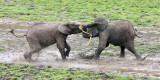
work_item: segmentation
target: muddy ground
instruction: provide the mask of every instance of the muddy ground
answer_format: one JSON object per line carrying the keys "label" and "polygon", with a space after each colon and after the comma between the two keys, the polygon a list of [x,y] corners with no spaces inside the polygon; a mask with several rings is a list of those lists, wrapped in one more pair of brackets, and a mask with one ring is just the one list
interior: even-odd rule
{"label": "muddy ground", "polygon": [[[68,56],[66,61],[63,61],[57,48],[56,49],[56,44],[53,45],[41,51],[40,54],[39,58],[34,62],[27,62],[23,57],[23,53],[29,51],[29,48],[26,40],[25,37],[21,38],[18,38],[14,37],[11,33],[7,33],[12,29],[16,29],[16,33],[17,35],[21,35],[25,34],[30,25],[31,25],[38,22],[33,22],[17,21],[9,19],[1,19],[0,22],[0,63],[5,63],[3,62],[10,63],[19,63],[23,64],[40,65],[49,65],[57,67],[76,68],[95,71],[100,71],[114,73],[131,75],[136,76],[142,76],[160,78],[160,47],[158,46],[155,48],[151,48],[155,45],[160,44],[160,28],[154,27],[135,27],[140,33],[137,34],[143,38],[137,38],[134,40],[143,43],[139,45],[137,44],[136,46],[139,51],[138,51],[142,56],[143,57],[147,55],[150,55],[143,61],[138,61],[136,60],[134,55],[127,50],[126,51],[126,57],[124,58],[119,58],[120,49],[119,47],[115,47],[111,45],[102,52],[105,53],[111,53],[107,55],[105,55],[101,54],[100,60],[94,61],[89,57],[86,57],[94,53],[97,47],[98,43],[98,38],[93,38],[89,47],[85,47],[88,41],[88,39],[84,39],[81,35],[82,34],[77,34],[68,36],[67,41],[70,44],[71,48],[70,56],[69,57]],[[34,59],[38,56],[34,54],[33,59]]]}

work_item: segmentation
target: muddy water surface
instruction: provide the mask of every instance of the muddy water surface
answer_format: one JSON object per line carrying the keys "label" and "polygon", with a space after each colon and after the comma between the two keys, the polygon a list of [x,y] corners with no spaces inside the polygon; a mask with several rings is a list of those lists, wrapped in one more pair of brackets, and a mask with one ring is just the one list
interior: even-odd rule
{"label": "muddy water surface", "polygon": [[[154,54],[147,57],[147,59],[143,61],[139,61],[135,60],[135,58],[133,54],[126,50],[126,57],[124,58],[120,58],[116,55],[111,56],[109,55],[101,55],[100,59],[96,61],[92,60],[91,58],[87,57],[88,54],[88,56],[92,55],[97,47],[98,42],[98,38],[93,38],[92,43],[89,47],[83,47],[87,44],[88,40],[89,39],[86,39],[82,38],[81,34],[72,35],[68,36],[67,41],[70,44],[71,48],[70,56],[69,57],[68,56],[66,61],[62,60],[59,52],[55,44],[47,48],[42,50],[38,59],[34,62],[28,62],[24,60],[23,55],[25,52],[29,51],[29,48],[26,40],[25,37],[21,38],[17,38],[12,35],[13,34],[7,33],[12,29],[16,29],[16,33],[17,35],[21,35],[25,34],[30,25],[34,23],[34,22],[27,24],[24,22],[17,22],[13,23],[5,22],[1,21],[0,26],[0,62],[15,63],[27,64],[38,65],[49,65],[57,67],[77,68],[82,69],[90,70],[94,70],[106,72],[122,74],[127,74],[139,76],[153,77],[160,78],[160,46],[155,49],[149,50],[142,54],[142,58],[143,57],[149,54]],[[156,44],[160,44],[160,28],[150,27],[134,27],[141,33],[137,33],[143,38],[137,38],[134,40],[147,43],[145,48],[147,48]],[[110,51],[113,53],[117,53],[115,49],[107,49],[107,48],[103,51]],[[33,55],[33,59],[34,59],[38,56],[36,55],[37,54]],[[120,52],[120,49],[117,51]]]}

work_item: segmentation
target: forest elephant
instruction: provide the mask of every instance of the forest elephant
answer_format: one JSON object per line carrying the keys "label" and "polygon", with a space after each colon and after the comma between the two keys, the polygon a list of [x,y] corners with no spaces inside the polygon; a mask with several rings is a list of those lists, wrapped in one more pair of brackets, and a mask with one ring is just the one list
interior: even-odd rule
{"label": "forest elephant", "polygon": [[[99,42],[98,49],[96,49],[95,54],[93,58],[95,60],[97,60],[100,56],[101,52],[107,47],[110,45],[108,44],[113,44],[115,46],[120,46],[121,50],[120,57],[125,57],[125,48],[127,49],[135,55],[136,59],[141,60],[141,55],[140,55],[136,52],[134,44],[134,40],[135,36],[137,36],[135,32],[135,29],[134,29],[132,24],[129,21],[125,20],[119,20],[111,23],[107,23],[109,22],[104,19],[106,18],[101,17],[97,17],[94,21],[94,22],[89,25],[85,27],[83,27],[83,31],[85,31],[89,33],[90,34],[86,34],[82,33],[82,35],[84,38],[95,37],[99,37]],[[95,25],[92,25],[93,24]]]}
{"label": "forest elephant", "polygon": [[[33,54],[40,51],[40,50],[49,46],[55,43],[57,43],[57,47],[59,50],[61,54],[62,59],[65,60],[67,55],[68,56],[69,56],[70,48],[69,44],[66,41],[67,36],[72,34],[76,34],[82,32],[80,28],[79,30],[79,26],[83,27],[87,25],[82,24],[79,22],[74,21],[71,21],[67,22],[54,22],[38,23],[33,25],[28,29],[26,34],[22,36],[26,36],[26,38],[28,42],[30,49],[30,51],[23,54],[24,58],[28,61],[32,60],[31,58],[32,54]],[[14,34],[14,30],[12,29],[10,32],[15,36],[19,37],[23,37],[19,35],[19,36]]]}

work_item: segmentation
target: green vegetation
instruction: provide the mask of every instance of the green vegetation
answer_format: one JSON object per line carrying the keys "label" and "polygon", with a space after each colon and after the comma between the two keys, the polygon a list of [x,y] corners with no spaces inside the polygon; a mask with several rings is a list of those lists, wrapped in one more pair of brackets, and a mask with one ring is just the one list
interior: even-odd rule
{"label": "green vegetation", "polygon": [[138,46],[142,45],[146,45],[148,43],[140,41],[135,41],[135,45],[139,45]]}
{"label": "green vegetation", "polygon": [[136,50],[137,52],[142,54],[146,52],[148,50],[146,48],[142,47],[136,47]]}
{"label": "green vegetation", "polygon": [[156,44],[154,45],[149,47],[149,49],[157,49],[159,47],[160,49],[160,44]]}
{"label": "green vegetation", "polygon": [[145,42],[139,41],[135,41],[135,43],[136,47],[135,47],[137,52],[142,54],[146,52],[147,50],[146,45],[147,47],[147,43]]}
{"label": "green vegetation", "polygon": [[[57,68],[49,66],[48,67],[42,66],[44,65],[38,66],[24,65],[16,64],[12,64],[0,63],[0,79],[5,80],[32,80],[30,79],[35,80],[147,80],[142,78],[144,77],[135,77],[124,75],[120,75],[108,73],[99,72],[87,71],[75,69],[69,68]],[[157,79],[147,79],[150,80],[159,80]]]}
{"label": "green vegetation", "polygon": [[160,44],[149,44],[145,42],[139,41],[135,41],[136,50],[137,52],[142,54],[148,52],[152,50],[158,50],[158,49],[160,46]]}
{"label": "green vegetation", "polygon": [[123,19],[129,20],[131,22],[135,25],[142,26],[156,26],[160,27],[160,1],[158,0],[0,0],[0,18],[15,18],[19,20],[34,21],[34,20],[39,21],[66,21],[77,20],[81,22],[85,22],[86,23],[91,22],[98,16],[102,16],[111,21],[111,22],[116,20]]}
{"label": "green vegetation", "polygon": [[3,50],[5,49],[0,47],[0,52],[3,51],[5,51]]}
{"label": "green vegetation", "polygon": [[102,54],[107,55],[113,55],[113,52],[104,51],[106,52],[102,52]]}

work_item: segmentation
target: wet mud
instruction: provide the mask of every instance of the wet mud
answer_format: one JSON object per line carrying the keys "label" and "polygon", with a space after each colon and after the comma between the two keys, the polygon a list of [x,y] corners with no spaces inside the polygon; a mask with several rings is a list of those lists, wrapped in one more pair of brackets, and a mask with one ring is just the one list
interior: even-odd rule
{"label": "wet mud", "polygon": [[[118,53],[120,53],[120,49],[116,47],[110,48],[106,48],[103,52],[109,51],[108,52],[112,53],[112,55],[105,55],[101,54],[100,59],[96,61],[92,60],[93,55],[98,45],[98,38],[93,38],[89,47],[84,46],[88,43],[88,39],[84,39],[81,35],[82,34],[69,35],[67,39],[67,41],[71,47],[71,50],[70,55],[64,62],[61,58],[61,56],[55,44],[46,48],[41,51],[37,61],[32,62],[28,62],[24,59],[23,54],[29,50],[28,44],[25,38],[26,37],[19,38],[15,37],[10,33],[8,32],[12,29],[15,29],[17,35],[21,35],[25,34],[30,25],[31,25],[38,22],[21,22],[5,20],[0,20],[0,63],[18,63],[23,64],[40,65],[44,65],[48,66],[48,65],[57,67],[74,68],[85,69],[83,70],[99,71],[113,73],[124,74],[138,76],[142,76],[160,78],[160,46],[156,46],[156,48],[155,49],[150,46],[159,45],[160,43],[160,28],[154,27],[135,27],[139,32],[136,33],[142,38],[136,38],[135,41],[143,42],[145,44],[140,44],[145,46],[142,46],[148,50],[144,51],[143,52],[143,48],[141,52],[142,57],[149,55],[144,61],[140,61],[136,60],[134,55],[128,51],[126,49],[126,57],[124,58],[119,58]],[[34,54],[32,58],[36,59],[37,55],[38,54]],[[137,48],[140,45],[136,45]]]}

